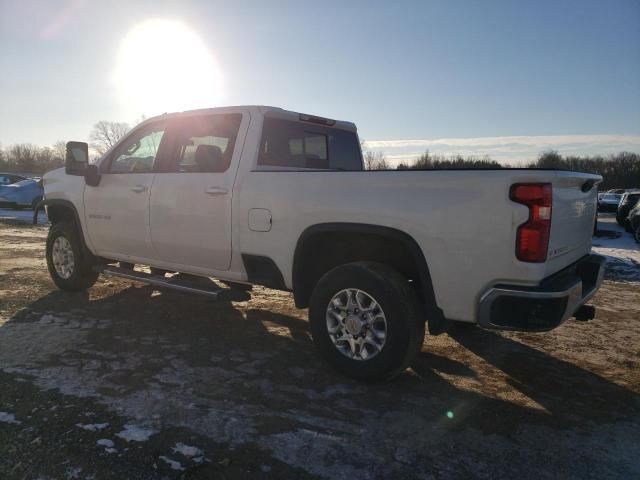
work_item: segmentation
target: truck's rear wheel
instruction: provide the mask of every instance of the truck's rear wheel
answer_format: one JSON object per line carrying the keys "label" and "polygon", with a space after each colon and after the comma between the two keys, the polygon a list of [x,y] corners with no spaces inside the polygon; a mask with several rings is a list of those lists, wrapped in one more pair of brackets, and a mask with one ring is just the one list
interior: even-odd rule
{"label": "truck's rear wheel", "polygon": [[333,366],[341,372],[351,377],[368,381],[384,380],[395,376],[406,368],[423,343],[425,325],[420,304],[407,279],[395,270],[384,265],[372,262],[356,262],[334,268],[322,277],[313,291],[309,309],[309,319],[314,342],[321,355]]}
{"label": "truck's rear wheel", "polygon": [[49,272],[54,282],[60,289],[72,291],[84,290],[90,288],[96,281],[99,274],[92,270],[93,264],[84,251],[75,225],[68,222],[60,222],[55,224],[50,228],[46,245],[46,259]]}

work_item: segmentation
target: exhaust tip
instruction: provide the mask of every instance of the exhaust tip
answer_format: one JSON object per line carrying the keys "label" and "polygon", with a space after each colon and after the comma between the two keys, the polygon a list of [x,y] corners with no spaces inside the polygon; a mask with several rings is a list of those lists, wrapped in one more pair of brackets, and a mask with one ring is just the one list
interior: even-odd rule
{"label": "exhaust tip", "polygon": [[582,305],[574,314],[574,316],[577,321],[588,321],[594,319],[596,310],[594,306],[590,305]]}

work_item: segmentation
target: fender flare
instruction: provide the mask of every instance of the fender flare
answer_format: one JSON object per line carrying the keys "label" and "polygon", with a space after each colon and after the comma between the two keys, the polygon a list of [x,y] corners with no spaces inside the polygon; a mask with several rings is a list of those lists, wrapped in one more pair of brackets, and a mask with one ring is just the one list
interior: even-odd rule
{"label": "fender flare", "polygon": [[424,300],[425,308],[430,334],[435,335],[445,332],[449,322],[444,316],[443,311],[438,307],[430,271],[423,251],[412,236],[400,230],[390,227],[368,224],[341,222],[325,223],[313,225],[305,229],[298,239],[295,250],[292,270],[292,280],[294,296],[297,305],[305,303],[301,296],[302,292],[296,286],[302,285],[304,273],[302,268],[304,247],[305,242],[316,233],[341,232],[371,234],[392,239],[400,243],[407,248],[414,260],[420,277],[421,293]]}
{"label": "fender flare", "polygon": [[[33,220],[33,224],[37,225],[38,212],[43,208],[54,206],[59,206],[63,208],[68,209],[73,213],[74,220],[78,229],[79,236],[82,246],[84,252],[91,257],[93,257],[93,253],[89,249],[86,243],[82,222],[75,206],[71,201],[63,199],[45,199],[40,201],[34,211]],[[48,215],[48,208],[47,213]]]}

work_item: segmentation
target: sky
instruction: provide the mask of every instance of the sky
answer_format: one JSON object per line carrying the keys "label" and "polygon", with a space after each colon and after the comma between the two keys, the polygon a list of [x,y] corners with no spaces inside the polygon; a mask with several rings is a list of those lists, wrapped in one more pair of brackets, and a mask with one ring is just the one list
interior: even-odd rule
{"label": "sky", "polygon": [[440,154],[489,155],[500,162],[516,163],[534,159],[540,152],[553,149],[570,154],[609,154],[623,150],[640,152],[640,0],[580,1],[319,1],[178,1],[0,0],[0,144],[4,147],[21,141],[48,146],[59,140],[87,140],[93,124],[100,120],[123,121],[134,125],[141,116],[199,107],[251,104],[270,105],[354,122],[370,149],[384,151],[393,162],[410,160],[426,150]]}

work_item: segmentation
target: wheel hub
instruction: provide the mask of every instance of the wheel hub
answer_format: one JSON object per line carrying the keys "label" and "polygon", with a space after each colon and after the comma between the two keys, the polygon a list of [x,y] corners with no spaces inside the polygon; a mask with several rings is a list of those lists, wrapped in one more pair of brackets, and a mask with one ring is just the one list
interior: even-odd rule
{"label": "wheel hub", "polygon": [[70,278],[73,273],[75,265],[73,249],[68,239],[63,236],[59,236],[55,240],[52,247],[52,259],[54,267],[58,276],[65,280]]}
{"label": "wheel hub", "polygon": [[355,315],[349,315],[345,321],[345,325],[348,332],[352,335],[358,335],[362,329],[363,323],[359,317]]}
{"label": "wheel hub", "polygon": [[326,323],[329,336],[336,349],[350,359],[364,361],[372,358],[379,354],[386,342],[387,324],[385,315],[377,301],[368,293],[358,289],[349,289],[342,290],[335,294],[327,306]]}

